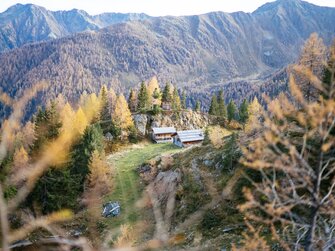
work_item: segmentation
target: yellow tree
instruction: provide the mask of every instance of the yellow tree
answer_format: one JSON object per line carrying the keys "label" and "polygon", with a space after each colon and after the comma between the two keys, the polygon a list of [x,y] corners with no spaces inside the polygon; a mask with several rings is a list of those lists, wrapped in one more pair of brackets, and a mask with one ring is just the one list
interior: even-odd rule
{"label": "yellow tree", "polygon": [[76,132],[81,135],[81,133],[82,135],[88,124],[88,122],[87,118],[85,114],[81,108],[79,108],[76,113],[74,119],[73,124],[73,128],[75,131]]}
{"label": "yellow tree", "polygon": [[100,237],[99,233],[96,227],[97,220],[101,217],[101,213],[100,213],[103,195],[110,191],[111,186],[110,175],[110,168],[105,161],[103,156],[100,155],[98,151],[94,151],[90,159],[90,163],[89,167],[90,173],[88,179],[88,185],[85,190],[84,195],[84,201],[87,206],[89,215],[90,215],[89,220],[90,236],[93,241],[93,245],[99,245]]}
{"label": "yellow tree", "polygon": [[114,112],[117,99],[117,96],[114,90],[112,89],[114,88],[110,88],[110,90],[108,92],[108,99],[110,107],[109,108],[109,112],[112,114]]}
{"label": "yellow tree", "polygon": [[[335,245],[335,226],[334,222],[335,216],[335,100],[335,65],[328,65],[331,77],[328,83],[320,83],[330,88],[322,88],[323,92],[316,101],[310,101],[303,91],[295,81],[294,76],[290,77],[290,88],[294,103],[286,96],[282,94],[275,100],[269,103],[268,110],[263,112],[264,116],[264,125],[258,137],[252,141],[244,150],[243,165],[258,171],[259,175],[258,180],[253,183],[253,187],[244,189],[246,201],[240,208],[243,212],[247,220],[267,228],[271,232],[272,237],[283,250],[332,250]],[[335,59],[335,51],[331,57]],[[317,77],[313,74],[311,79]],[[305,77],[309,77],[307,71]]]}
{"label": "yellow tree", "polygon": [[[149,97],[149,99],[148,103],[151,105],[155,104],[159,106],[161,105],[161,101],[160,101],[159,97],[157,97],[157,94],[161,92],[157,77],[155,75],[149,82],[147,88],[148,93]],[[157,98],[155,98],[156,96]]]}
{"label": "yellow tree", "polygon": [[17,136],[18,136],[22,146],[26,149],[29,149],[30,146],[32,146],[36,138],[35,133],[35,124],[30,121],[28,121],[19,132]]}
{"label": "yellow tree", "polygon": [[122,94],[120,94],[117,99],[116,103],[115,110],[112,117],[113,117],[113,121],[115,125],[122,129],[122,130],[127,129],[134,125],[133,122],[130,110],[129,110],[127,102],[125,98]]}
{"label": "yellow tree", "polygon": [[70,104],[68,103],[66,103],[60,113],[60,117],[62,122],[62,126],[63,130],[71,129],[73,126],[73,121],[75,117],[75,113],[72,108]]}
{"label": "yellow tree", "polygon": [[296,81],[298,85],[302,91],[305,97],[308,102],[314,101],[318,98],[319,92],[319,87],[313,79],[314,78],[322,79],[323,72],[326,62],[326,48],[321,37],[320,39],[316,33],[312,33],[308,40],[306,41],[304,46],[298,63],[293,69],[295,76]]}
{"label": "yellow tree", "polygon": [[258,128],[260,125],[260,119],[262,115],[262,107],[259,102],[256,96],[250,104],[248,108],[249,113],[249,117],[245,126],[245,131],[249,133],[250,132],[254,129]]}
{"label": "yellow tree", "polygon": [[12,173],[15,175],[20,175],[19,172],[28,167],[29,159],[28,153],[26,152],[25,148],[21,146],[19,149],[16,149],[14,154],[13,159]]}
{"label": "yellow tree", "polygon": [[100,102],[98,98],[95,93],[91,93],[93,94],[90,94],[85,98],[82,106],[81,106],[83,111],[86,116],[87,120],[90,122],[99,120],[100,116],[100,108],[101,110]]}

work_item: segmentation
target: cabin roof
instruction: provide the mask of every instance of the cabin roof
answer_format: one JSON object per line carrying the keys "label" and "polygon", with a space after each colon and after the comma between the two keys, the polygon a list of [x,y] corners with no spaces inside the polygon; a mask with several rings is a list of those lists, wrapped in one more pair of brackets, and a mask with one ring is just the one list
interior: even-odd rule
{"label": "cabin roof", "polygon": [[181,131],[177,131],[175,135],[177,135],[182,143],[185,142],[189,142],[200,141],[204,140],[204,132],[200,129],[196,129],[198,130],[191,130]]}
{"label": "cabin roof", "polygon": [[172,134],[176,133],[176,129],[173,127],[153,127],[152,129],[154,134]]}

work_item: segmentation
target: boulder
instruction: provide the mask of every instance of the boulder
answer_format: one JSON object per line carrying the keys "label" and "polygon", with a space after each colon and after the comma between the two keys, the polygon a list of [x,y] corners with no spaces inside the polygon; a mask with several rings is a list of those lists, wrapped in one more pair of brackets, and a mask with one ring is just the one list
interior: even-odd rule
{"label": "boulder", "polygon": [[136,114],[132,116],[135,124],[135,126],[140,134],[143,136],[145,136],[147,133],[146,128],[147,130],[148,120],[148,115],[144,114]]}

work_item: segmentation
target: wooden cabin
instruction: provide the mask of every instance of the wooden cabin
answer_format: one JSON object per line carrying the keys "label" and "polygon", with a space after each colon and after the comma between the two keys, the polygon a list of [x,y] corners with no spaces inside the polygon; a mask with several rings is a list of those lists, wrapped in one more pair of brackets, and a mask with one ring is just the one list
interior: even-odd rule
{"label": "wooden cabin", "polygon": [[171,103],[169,102],[162,102],[162,109],[168,111],[172,110],[171,109]]}
{"label": "wooden cabin", "polygon": [[204,133],[202,130],[198,129],[196,130],[191,130],[181,131],[177,131],[173,136],[173,140],[174,144],[180,147],[186,147],[202,143],[204,139]]}
{"label": "wooden cabin", "polygon": [[151,131],[152,140],[157,143],[160,143],[173,142],[173,136],[176,132],[176,129],[173,127],[153,127]]}

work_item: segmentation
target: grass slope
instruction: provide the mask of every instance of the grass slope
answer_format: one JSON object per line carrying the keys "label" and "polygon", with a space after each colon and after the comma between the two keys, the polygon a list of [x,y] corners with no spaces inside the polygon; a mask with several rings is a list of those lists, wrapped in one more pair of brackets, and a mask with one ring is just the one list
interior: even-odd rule
{"label": "grass slope", "polygon": [[136,170],[138,166],[153,158],[162,154],[178,152],[181,149],[172,144],[146,144],[129,150],[124,152],[118,153],[111,155],[107,158],[109,163],[113,166],[114,171],[113,188],[112,193],[105,197],[103,201],[119,201],[121,205],[121,213],[119,217],[107,219],[112,227],[117,227],[122,224],[135,222],[139,219],[140,215],[139,209],[135,205],[136,201],[140,198],[144,187],[140,182],[140,178]]}

